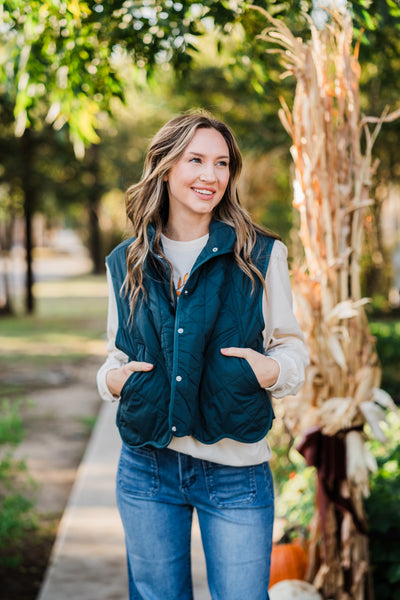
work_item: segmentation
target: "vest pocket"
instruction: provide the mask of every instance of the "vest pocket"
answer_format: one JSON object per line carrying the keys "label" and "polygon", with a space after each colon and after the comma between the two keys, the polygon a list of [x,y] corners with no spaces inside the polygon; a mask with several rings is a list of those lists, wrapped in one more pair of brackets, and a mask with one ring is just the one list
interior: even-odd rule
{"label": "vest pocket", "polygon": [[253,369],[247,359],[239,359],[244,362],[242,362],[243,369],[245,370],[246,374],[246,376],[253,389],[255,385],[256,389],[260,389],[261,387]]}
{"label": "vest pocket", "polygon": [[221,389],[231,389],[233,393],[237,392],[246,394],[253,393],[262,389],[258,381],[252,368],[246,359],[238,357],[218,357],[216,362],[217,368],[215,382],[219,384],[215,388],[216,393]]}
{"label": "vest pocket", "polygon": [[132,390],[134,394],[134,392],[142,387],[144,382],[149,379],[149,376],[154,372],[155,366],[154,364],[152,371],[135,371],[131,373],[128,378],[125,382],[121,390],[120,396],[122,403],[126,397]]}

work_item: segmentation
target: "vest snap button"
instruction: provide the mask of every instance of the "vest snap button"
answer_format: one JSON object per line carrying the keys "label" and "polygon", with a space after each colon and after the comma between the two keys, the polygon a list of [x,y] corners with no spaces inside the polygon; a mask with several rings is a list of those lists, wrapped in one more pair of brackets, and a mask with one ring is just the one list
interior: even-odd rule
{"label": "vest snap button", "polygon": [[216,247],[215,246],[212,250],[214,253],[218,251],[218,248]]}
{"label": "vest snap button", "polygon": [[179,334],[181,334],[185,331],[184,330],[183,328],[179,328],[178,331]]}
{"label": "vest snap button", "polygon": [[177,429],[176,426],[172,426],[171,429],[173,432],[176,432]]}
{"label": "vest snap button", "polygon": [[182,381],[182,377],[178,375],[176,378],[177,383],[178,382]]}

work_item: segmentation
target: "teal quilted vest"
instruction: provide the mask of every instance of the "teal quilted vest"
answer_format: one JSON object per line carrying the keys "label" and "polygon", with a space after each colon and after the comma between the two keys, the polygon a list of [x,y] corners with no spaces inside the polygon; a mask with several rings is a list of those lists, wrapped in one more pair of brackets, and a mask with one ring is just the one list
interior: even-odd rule
{"label": "teal quilted vest", "polygon": [[[107,258],[117,301],[119,324],[115,345],[133,360],[150,362],[155,366],[150,372],[133,372],[124,385],[117,414],[117,423],[122,439],[129,445],[136,447],[148,444],[158,447],[166,447],[173,436],[193,436],[202,443],[211,444],[226,437],[243,442],[255,442],[263,438],[271,427],[273,412],[269,395],[259,384],[251,367],[245,359],[223,356],[219,350],[224,347],[249,347],[262,353],[264,321],[262,310],[263,287],[257,278],[253,294],[251,281],[235,263],[233,252],[235,233],[233,228],[221,222],[211,221],[209,240],[196,261],[181,294],[172,301],[170,293],[170,269],[167,263],[151,251],[144,269],[144,284],[148,294],[140,297],[132,320],[130,316],[129,299],[120,293],[126,272],[126,251],[133,239],[127,240],[115,248]],[[258,234],[252,259],[265,277],[274,240],[266,235]],[[149,234],[152,248],[154,232],[150,227]]]}

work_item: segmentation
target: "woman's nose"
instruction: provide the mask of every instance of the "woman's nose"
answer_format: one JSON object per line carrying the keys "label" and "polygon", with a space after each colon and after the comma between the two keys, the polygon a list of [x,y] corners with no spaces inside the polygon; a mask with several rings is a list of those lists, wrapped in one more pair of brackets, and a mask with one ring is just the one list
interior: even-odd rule
{"label": "woman's nose", "polygon": [[204,167],[200,175],[200,179],[203,181],[215,181],[216,178],[214,166],[212,165],[204,165]]}

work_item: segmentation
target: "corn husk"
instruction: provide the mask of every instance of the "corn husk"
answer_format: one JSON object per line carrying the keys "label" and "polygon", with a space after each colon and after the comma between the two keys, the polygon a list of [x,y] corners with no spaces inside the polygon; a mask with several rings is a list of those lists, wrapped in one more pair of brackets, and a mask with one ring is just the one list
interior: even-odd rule
{"label": "corn husk", "polygon": [[[384,436],[381,424],[385,417],[385,411],[394,409],[393,400],[380,388],[381,370],[373,337],[370,333],[364,308],[369,299],[361,298],[360,277],[360,260],[363,250],[366,217],[374,201],[370,195],[371,182],[378,163],[372,159],[373,145],[384,121],[392,120],[400,115],[385,110],[381,117],[370,118],[360,115],[358,43],[353,47],[353,28],[349,12],[330,11],[331,22],[322,30],[318,30],[306,14],[312,38],[307,42],[295,37],[283,22],[275,19],[258,7],[254,7],[266,16],[271,25],[260,34],[260,38],[278,45],[274,52],[281,52],[283,75],[296,77],[296,90],[292,110],[283,100],[279,116],[292,141],[291,152],[294,164],[293,204],[300,216],[300,237],[305,256],[293,265],[293,286],[295,311],[304,333],[310,355],[310,363],[303,388],[297,396],[285,398],[285,424],[294,437],[301,435],[311,426],[320,426],[324,435],[345,435],[347,454],[347,476],[340,493],[351,501],[360,521],[365,520],[362,498],[369,493],[369,473],[376,465],[365,447],[365,436],[360,431],[365,423],[369,424],[374,435],[383,442]],[[322,527],[317,516],[311,527],[310,548],[314,548],[309,576],[324,598],[364,600],[365,592],[371,597],[367,540],[356,528],[350,513],[346,513],[340,524],[334,509],[329,507]],[[325,531],[324,546],[319,563],[315,549],[321,543],[321,530]],[[352,573],[351,591],[345,585],[344,564]]]}

